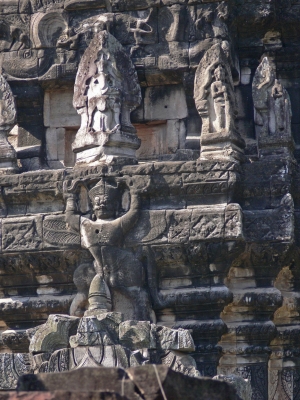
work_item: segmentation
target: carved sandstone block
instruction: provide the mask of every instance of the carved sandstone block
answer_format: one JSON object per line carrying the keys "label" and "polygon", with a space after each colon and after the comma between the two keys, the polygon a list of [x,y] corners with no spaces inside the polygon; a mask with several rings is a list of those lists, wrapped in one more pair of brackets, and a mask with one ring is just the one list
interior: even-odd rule
{"label": "carved sandstone block", "polygon": [[132,350],[144,348],[151,348],[156,347],[155,342],[155,334],[149,321],[125,321],[120,324],[119,329],[119,333],[120,343],[124,346]]}
{"label": "carved sandstone block", "polygon": [[35,217],[19,217],[17,222],[15,218],[8,218],[3,220],[2,229],[2,241],[3,251],[38,250],[42,248],[42,216],[37,216]]}
{"label": "carved sandstone block", "polygon": [[176,350],[184,352],[190,352],[195,350],[195,347],[193,339],[189,331],[185,329],[180,328],[176,330],[161,326],[156,328],[157,340],[157,347],[163,350]]}
{"label": "carved sandstone block", "polygon": [[69,336],[79,323],[79,318],[75,317],[71,317],[66,315],[51,314],[46,323],[41,326],[36,332],[32,338],[29,349],[31,353],[51,352],[68,346],[69,342]]}

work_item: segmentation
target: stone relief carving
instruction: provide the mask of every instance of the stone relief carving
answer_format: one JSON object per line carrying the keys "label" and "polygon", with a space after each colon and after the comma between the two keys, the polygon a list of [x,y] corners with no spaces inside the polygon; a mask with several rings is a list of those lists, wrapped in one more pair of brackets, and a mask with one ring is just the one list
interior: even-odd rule
{"label": "stone relief carving", "polygon": [[[123,314],[116,312],[103,312],[99,315],[87,316],[80,319],[63,315],[50,315],[47,322],[38,328],[31,338],[30,346],[31,370],[38,372],[59,372],[77,369],[82,367],[117,366],[124,368],[152,363],[165,365],[188,376],[199,377],[200,373],[196,368],[195,360],[188,354],[196,349],[193,340],[189,331],[185,329],[173,329],[160,327],[147,321],[124,320]],[[13,380],[10,387],[14,387],[15,383]]]}
{"label": "stone relief carving", "polygon": [[8,141],[7,136],[9,132],[13,127],[16,121],[16,109],[14,97],[10,87],[3,75],[1,69],[1,64],[0,66],[0,173],[13,173],[17,171],[17,164],[16,166],[17,156],[15,151],[12,146]]}
{"label": "stone relief carving", "polygon": [[81,117],[81,126],[72,145],[73,151],[77,153],[77,162],[89,163],[99,161],[107,156],[116,157],[125,157],[135,159],[135,151],[139,146],[140,142],[135,133],[135,129],[130,122],[130,114],[139,104],[141,100],[140,88],[134,67],[126,53],[116,39],[105,30],[96,35],[81,60],[76,78],[73,103]]}
{"label": "stone relief carving", "polygon": [[[228,20],[234,2],[175,3],[171,1],[106,2],[93,0],[22,0],[0,3],[0,48],[2,52],[4,73],[18,97],[22,120],[28,120],[22,107],[27,101],[25,94],[35,90],[43,96],[43,88],[71,86],[81,57],[90,43],[94,43],[84,56],[79,85],[83,102],[78,109],[84,128],[76,149],[79,156],[76,168],[60,170],[60,175],[50,170],[1,177],[1,260],[0,317],[11,328],[1,335],[0,352],[13,351],[0,357],[0,388],[11,389],[19,375],[32,369],[36,371],[59,371],[87,366],[120,364],[124,367],[157,361],[189,374],[195,372],[195,363],[185,351],[194,351],[198,369],[211,376],[215,375],[217,366],[226,374],[231,371],[250,379],[255,399],[267,398],[267,366],[270,372],[269,397],[297,397],[299,389],[299,365],[285,366],[299,357],[299,325],[296,317],[299,267],[298,253],[300,221],[299,202],[299,172],[292,154],[291,105],[287,91],[276,77],[271,58],[261,64],[254,77],[253,90],[255,121],[245,110],[244,103],[249,104],[250,84],[263,45],[267,51],[281,51],[275,56],[278,76],[290,77],[299,70],[299,62],[289,47],[288,22],[280,32],[268,31],[262,26],[254,34],[239,13],[243,11],[250,21],[255,7],[248,1]],[[96,174],[93,184],[100,179],[99,165],[83,166],[116,157],[134,158],[134,151],[138,144],[130,119],[130,110],[139,104],[140,82],[153,106],[162,103],[159,120],[162,125],[175,96],[169,96],[162,102],[156,102],[157,89],[183,84],[188,109],[179,123],[186,126],[182,134],[184,146],[185,132],[200,134],[199,116],[193,118],[192,81],[200,59],[196,74],[195,99],[202,120],[201,161],[149,162],[123,168],[110,164],[105,180],[95,186],[88,184],[94,211],[90,214],[90,206],[79,207],[81,194],[75,190],[67,195],[67,226],[64,211],[62,184],[65,180]],[[43,348],[43,354],[32,354],[31,366],[28,355],[16,355],[28,351],[28,339],[20,327],[45,320],[49,313],[66,313],[71,303],[71,315],[82,317],[77,331],[65,334],[61,349]],[[155,182],[155,189],[144,198],[140,214],[135,206],[135,189],[129,191],[116,183],[121,175],[146,181],[149,175]],[[122,321],[118,312],[108,310],[129,310],[126,318],[150,319],[152,315],[147,289],[149,289],[158,324],[166,324],[175,329],[158,327],[147,321]],[[277,272],[288,264],[295,274],[289,288],[274,289],[274,282],[286,280]],[[133,118],[141,125],[151,125],[154,121],[145,101]],[[243,146],[236,129],[251,143],[253,122],[256,126],[257,144],[248,146],[244,164],[235,162],[243,159]],[[233,85],[238,84],[238,62],[233,50],[235,44],[246,78],[234,91]],[[99,215],[105,195],[111,204],[110,217]],[[127,191],[128,206],[119,212],[118,206],[123,190]],[[32,107],[42,114],[42,99],[35,95]],[[186,331],[178,331],[178,327],[193,330],[195,350]],[[126,216],[132,218],[129,229],[124,231]],[[295,1],[286,1],[280,6],[293,8]],[[198,157],[194,145],[189,148],[194,160]],[[297,112],[292,128],[297,136]],[[260,157],[253,150],[258,143]],[[166,149],[174,146],[166,140]],[[246,314],[250,321],[241,323]],[[264,246],[253,248],[262,242]]]}
{"label": "stone relief carving", "polygon": [[[94,258],[94,266],[96,274],[91,283],[89,290],[89,306],[87,315],[110,310],[122,312],[127,319],[135,319],[146,320],[151,319],[151,304],[145,286],[145,276],[142,264],[130,250],[122,248],[128,231],[137,223],[140,209],[140,195],[132,185],[130,189],[130,208],[124,215],[117,217],[118,210],[120,206],[122,188],[114,182],[103,178],[93,187],[89,191],[89,196],[93,209],[93,214],[91,218],[77,215],[76,195],[66,189],[65,193],[66,201],[66,221],[73,230],[80,230],[81,244],[84,248],[88,249]],[[72,308],[75,315],[78,311],[73,303]]]}
{"label": "stone relief carving", "polygon": [[206,52],[197,69],[195,77],[194,96],[197,109],[202,119],[201,146],[200,159],[211,159],[218,158],[232,160],[242,158],[242,149],[244,145],[243,140],[236,131],[235,120],[237,112],[233,81],[230,66],[227,58],[222,48],[221,44],[215,44]]}
{"label": "stone relief carving", "polygon": [[287,91],[276,77],[276,73],[275,68],[267,57],[264,57],[261,63],[257,69],[253,80],[252,91],[254,106],[254,116],[256,132],[256,136],[258,141],[259,150],[264,152],[265,148],[287,148],[288,151],[293,151],[294,144],[291,134],[291,119],[292,115],[290,98]]}

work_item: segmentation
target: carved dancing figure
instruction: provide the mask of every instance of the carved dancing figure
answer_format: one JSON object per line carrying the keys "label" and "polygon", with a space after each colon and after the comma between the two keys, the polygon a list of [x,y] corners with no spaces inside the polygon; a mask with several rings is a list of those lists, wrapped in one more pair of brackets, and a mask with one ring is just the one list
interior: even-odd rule
{"label": "carved dancing figure", "polygon": [[[112,307],[113,311],[122,312],[127,319],[151,320],[152,311],[148,294],[145,287],[146,283],[143,266],[131,251],[123,248],[126,234],[137,222],[140,206],[139,194],[131,187],[130,193],[131,197],[131,203],[129,211],[122,216],[117,217],[120,199],[120,189],[103,179],[89,191],[89,197],[93,206],[93,214],[92,219],[78,215],[75,194],[66,192],[66,220],[70,228],[80,231],[82,246],[90,251],[94,259],[94,266],[96,274],[91,283],[89,293],[89,308],[86,315],[93,315],[94,313],[105,312]],[[76,315],[74,304],[71,308]]]}
{"label": "carved dancing figure", "polygon": [[144,44],[144,40],[142,36],[143,35],[148,35],[153,33],[153,29],[148,23],[153,11],[153,8],[151,8],[150,7],[148,16],[144,19],[138,19],[137,17],[136,23],[136,27],[130,28],[129,29],[130,32],[133,32],[136,45],[143,44]]}

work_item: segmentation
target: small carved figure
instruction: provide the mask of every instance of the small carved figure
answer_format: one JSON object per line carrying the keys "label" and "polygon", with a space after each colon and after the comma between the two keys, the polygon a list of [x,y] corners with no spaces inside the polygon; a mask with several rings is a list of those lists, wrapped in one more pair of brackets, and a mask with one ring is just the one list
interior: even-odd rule
{"label": "small carved figure", "polygon": [[217,158],[234,160],[243,158],[243,149],[245,145],[244,141],[240,136],[235,126],[235,122],[237,111],[232,71],[229,58],[230,49],[227,42],[223,41],[223,44],[219,43],[212,46],[205,54],[200,62],[195,75],[194,96],[196,107],[202,119],[201,148],[200,158],[205,159]]}
{"label": "small carved figure", "polygon": [[291,104],[289,96],[286,90],[280,82],[275,78],[275,82],[271,92],[274,109],[276,128],[276,134],[285,133],[291,134],[291,119],[292,115],[291,108]]}
{"label": "small carved figure", "polygon": [[108,70],[107,59],[106,55],[102,54],[100,60],[96,62],[97,72],[94,77],[92,77],[87,87],[87,96],[86,94],[87,101],[88,127],[91,132],[99,131],[104,132],[110,132],[119,128],[120,126],[120,106],[119,91],[115,86],[115,80],[112,75]]}
{"label": "small carved figure", "polygon": [[209,121],[209,132],[218,132],[224,130],[229,130],[232,124],[232,115],[234,112],[233,106],[234,102],[234,98],[233,89],[226,79],[226,73],[224,64],[219,63],[213,64],[207,68],[204,78],[203,87],[200,89],[203,97],[202,104],[202,108],[204,105],[204,110],[198,109],[200,113],[204,111],[208,115]]}
{"label": "small carved figure", "polygon": [[274,68],[267,57],[264,57],[255,74],[252,86],[252,90],[255,113],[256,134],[258,138],[273,136],[291,136],[291,105],[289,96],[286,90],[276,78],[276,76]]}
{"label": "small carved figure", "polygon": [[226,113],[225,109],[226,105],[226,101],[228,101],[227,89],[225,84],[225,74],[224,69],[221,64],[215,68],[214,73],[215,81],[212,83],[211,88],[212,97],[214,101],[214,106],[216,118],[216,131],[221,130],[226,128]]}
{"label": "small carved figure", "polygon": [[140,140],[136,135],[136,130],[130,120],[130,114],[141,102],[141,91],[134,65],[121,45],[112,35],[104,30],[95,34],[87,49],[81,59],[76,78],[74,90],[73,104],[81,118],[81,125],[72,144],[72,149],[77,155],[77,163],[87,163],[110,162],[115,158],[124,156],[130,163],[136,159],[135,151],[140,145]]}
{"label": "small carved figure", "polygon": [[153,11],[153,8],[149,8],[149,13],[147,17],[143,19],[137,19],[136,22],[136,27],[133,27],[129,28],[129,32],[133,32],[136,45],[144,44],[144,39],[141,35],[148,35],[153,33],[153,29],[148,23]]}
{"label": "small carved figure", "polygon": [[142,264],[131,251],[123,248],[126,234],[137,222],[140,206],[139,194],[132,186],[130,191],[131,203],[129,212],[117,218],[120,200],[120,190],[117,186],[103,179],[89,191],[89,197],[93,206],[93,213],[92,218],[77,215],[76,199],[74,193],[66,193],[67,204],[66,209],[66,221],[73,230],[80,230],[82,246],[88,249],[94,258],[95,276],[91,283],[89,294],[89,307],[87,314],[91,315],[95,313],[110,310],[110,301],[114,311],[122,312],[127,319],[133,319],[146,320],[151,318],[151,306],[145,286],[145,276]]}

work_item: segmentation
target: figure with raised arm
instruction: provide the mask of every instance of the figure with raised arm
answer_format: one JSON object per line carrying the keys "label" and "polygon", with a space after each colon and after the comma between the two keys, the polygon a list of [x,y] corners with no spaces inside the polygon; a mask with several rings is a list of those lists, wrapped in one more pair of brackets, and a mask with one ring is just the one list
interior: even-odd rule
{"label": "figure with raised arm", "polygon": [[106,179],[102,179],[88,192],[93,208],[92,218],[78,215],[75,193],[65,193],[67,203],[66,208],[66,221],[71,229],[80,230],[82,246],[90,251],[94,259],[94,266],[96,274],[91,283],[88,297],[89,307],[85,315],[92,315],[109,311],[115,311],[122,312],[127,319],[150,320],[152,312],[148,294],[145,288],[145,275],[143,266],[131,250],[124,248],[125,237],[128,231],[133,228],[138,219],[140,207],[140,197],[132,185],[130,191],[131,203],[128,212],[119,217],[117,215],[121,198],[121,192],[119,187]]}

